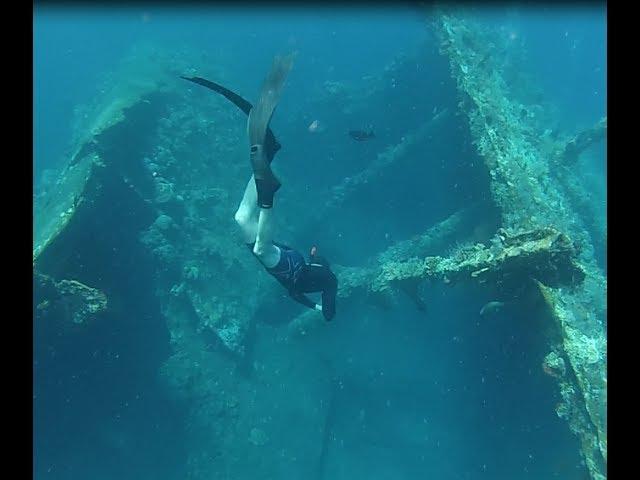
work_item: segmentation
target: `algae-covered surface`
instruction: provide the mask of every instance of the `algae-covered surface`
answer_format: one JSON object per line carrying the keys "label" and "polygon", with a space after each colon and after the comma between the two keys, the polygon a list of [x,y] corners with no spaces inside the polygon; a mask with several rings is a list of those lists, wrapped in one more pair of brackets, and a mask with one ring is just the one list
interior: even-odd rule
{"label": "algae-covered surface", "polygon": [[[37,8],[34,20],[34,202],[33,206],[34,478],[282,479],[519,478],[606,479],[607,473],[606,83],[604,10],[596,6],[564,10],[443,8],[314,12],[279,9],[242,14],[213,6],[196,10],[78,11]],[[179,77],[202,77],[223,84],[253,104],[275,54],[298,51],[270,126],[281,146],[272,166],[283,185],[275,197],[276,239],[306,254],[315,245],[338,277],[337,314],[332,321],[296,303],[262,267],[244,243],[233,217],[251,174],[245,114],[224,97]],[[362,142],[353,131],[375,132]]]}

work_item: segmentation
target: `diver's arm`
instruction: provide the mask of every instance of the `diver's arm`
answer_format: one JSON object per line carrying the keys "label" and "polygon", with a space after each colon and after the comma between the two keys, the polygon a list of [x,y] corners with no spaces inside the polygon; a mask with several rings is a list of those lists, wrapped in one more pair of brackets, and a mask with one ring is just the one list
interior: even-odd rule
{"label": "diver's arm", "polygon": [[305,295],[299,292],[296,292],[292,290],[289,293],[292,298],[303,305],[304,305],[311,309],[318,309],[316,303],[314,302]]}

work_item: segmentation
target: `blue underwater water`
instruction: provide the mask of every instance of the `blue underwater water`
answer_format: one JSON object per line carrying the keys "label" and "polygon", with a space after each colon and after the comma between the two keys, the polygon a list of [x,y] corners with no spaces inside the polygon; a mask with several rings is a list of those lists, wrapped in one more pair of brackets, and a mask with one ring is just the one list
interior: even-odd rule
{"label": "blue underwater water", "polygon": [[[467,205],[487,205],[478,215],[490,225],[498,218],[486,186],[486,171],[464,125],[464,114],[453,113],[459,100],[448,66],[429,27],[430,10],[355,7],[341,8],[202,8],[193,10],[142,5],[120,10],[98,7],[88,9],[34,5],[34,78],[33,183],[36,191],[49,189],[50,177],[69,161],[78,108],[92,102],[118,64],[139,42],[161,48],[211,52],[212,57],[224,60],[225,84],[255,99],[275,54],[293,50],[299,52],[271,126],[284,146],[276,161],[285,181],[281,193],[289,208],[280,213],[287,241],[304,251],[318,241],[334,264],[362,267],[375,254],[428,228]],[[548,351],[544,329],[532,311],[507,307],[482,319],[477,312],[489,300],[477,287],[452,287],[435,282],[422,289],[428,310],[420,311],[406,298],[389,310],[358,302],[339,304],[337,317],[304,343],[291,346],[272,341],[285,326],[280,317],[294,318],[301,308],[283,295],[259,311],[250,363],[274,369],[292,362],[301,366],[289,375],[278,375],[267,387],[245,376],[242,384],[261,392],[251,407],[275,422],[279,438],[260,446],[267,474],[236,469],[219,478],[300,478],[300,471],[314,471],[317,479],[589,479],[577,437],[554,411],[560,399],[558,385],[540,366]],[[106,284],[125,289],[136,301],[113,306],[113,322],[99,322],[83,335],[34,322],[33,470],[35,479],[199,479],[193,454],[205,432],[199,430],[189,401],[179,400],[160,370],[173,352],[169,329],[155,295],[153,263],[144,261],[143,246],[114,244],[113,249],[121,249],[120,265],[113,266],[96,257],[89,265]],[[514,51],[525,52],[523,64],[547,103],[554,105],[555,129],[571,134],[592,126],[607,114],[606,7],[475,8],[468,13],[482,24],[508,34]],[[388,177],[312,228],[295,231],[319,204],[295,208],[288,184],[302,185],[320,199],[334,185],[366,168],[385,149],[399,142],[426,118],[446,109],[451,112],[420,156],[420,168],[406,176],[401,168],[383,171]],[[419,59],[383,94],[346,119],[340,105],[316,103],[318,109],[300,114],[299,107],[330,81],[365,86],[367,76],[381,75],[398,56],[419,53]],[[575,170],[589,190],[587,227],[606,224],[606,139],[582,153]],[[295,452],[312,434],[281,413],[283,401],[303,417],[305,407],[331,401],[327,416],[328,432],[317,445],[317,454],[308,470]],[[242,456],[244,437],[226,430],[226,442],[207,461],[224,463],[226,455]],[[333,387],[329,396],[305,389],[306,382],[330,372]],[[373,125],[375,140],[355,143],[346,132]],[[596,261],[606,274],[606,235],[593,243]],[[133,228],[126,220],[105,217],[111,231]],[[317,118],[326,129],[325,134],[312,135],[307,127]],[[243,186],[227,193],[240,201]],[[210,94],[195,90],[193,99],[205,99]],[[215,425],[218,413],[211,413],[208,425]]]}

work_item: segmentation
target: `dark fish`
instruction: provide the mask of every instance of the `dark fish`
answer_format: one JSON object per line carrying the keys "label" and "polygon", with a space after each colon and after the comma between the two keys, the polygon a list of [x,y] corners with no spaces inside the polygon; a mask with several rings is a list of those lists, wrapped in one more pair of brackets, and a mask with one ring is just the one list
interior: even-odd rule
{"label": "dark fish", "polygon": [[365,141],[371,139],[376,138],[374,132],[372,131],[354,130],[350,130],[349,134],[354,140],[359,141]]}

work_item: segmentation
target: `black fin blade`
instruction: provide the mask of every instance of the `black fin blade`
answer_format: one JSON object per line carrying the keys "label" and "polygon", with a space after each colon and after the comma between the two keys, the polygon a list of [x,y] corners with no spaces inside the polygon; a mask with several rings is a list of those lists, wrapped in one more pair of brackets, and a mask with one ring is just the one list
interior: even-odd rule
{"label": "black fin blade", "polygon": [[[234,104],[248,116],[253,106],[252,104],[237,94],[226,88],[216,83],[200,77],[190,77],[180,76],[184,79],[203,86],[212,90],[222,95]],[[270,164],[275,154],[281,147],[275,136],[270,128],[267,128],[267,131],[265,141],[265,152]]]}

